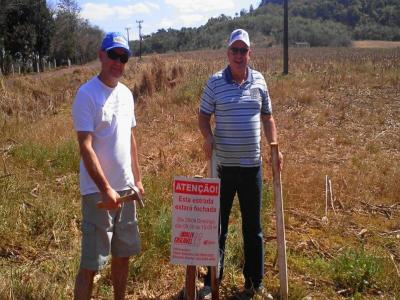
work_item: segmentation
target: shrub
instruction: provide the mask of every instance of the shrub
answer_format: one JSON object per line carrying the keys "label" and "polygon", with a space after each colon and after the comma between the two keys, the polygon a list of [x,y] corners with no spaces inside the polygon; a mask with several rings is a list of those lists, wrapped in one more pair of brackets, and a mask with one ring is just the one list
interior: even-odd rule
{"label": "shrub", "polygon": [[358,292],[362,292],[373,285],[376,280],[375,274],[376,276],[382,267],[382,261],[373,255],[366,253],[364,249],[360,251],[350,250],[344,253],[332,261],[332,279],[340,289],[347,289],[351,295],[357,294]]}

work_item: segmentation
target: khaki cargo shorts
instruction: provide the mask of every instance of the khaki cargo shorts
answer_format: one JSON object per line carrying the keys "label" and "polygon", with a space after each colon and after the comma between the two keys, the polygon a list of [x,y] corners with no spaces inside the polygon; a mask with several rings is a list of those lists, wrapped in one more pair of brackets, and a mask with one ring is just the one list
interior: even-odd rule
{"label": "khaki cargo shorts", "polygon": [[[106,263],[110,254],[114,257],[128,257],[140,253],[140,239],[136,213],[135,201],[121,203],[121,208],[114,210],[108,210],[97,208],[96,204],[101,201],[101,196],[99,192],[82,196],[82,223],[81,227],[82,235],[80,269],[97,270],[101,269]],[[117,192],[122,196],[130,194],[130,190],[127,191]]]}

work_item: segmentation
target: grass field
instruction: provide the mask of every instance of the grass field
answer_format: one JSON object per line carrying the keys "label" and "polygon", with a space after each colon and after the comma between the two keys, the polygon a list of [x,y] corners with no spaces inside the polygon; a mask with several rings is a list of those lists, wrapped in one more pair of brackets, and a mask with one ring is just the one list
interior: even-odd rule
{"label": "grass field", "polygon": [[[282,76],[281,50],[276,48],[255,50],[251,64],[267,78],[278,128],[280,147],[285,157],[285,165],[282,173],[285,209],[290,299],[374,299],[400,299],[400,48],[383,49],[329,48],[290,49],[289,76]],[[79,262],[80,244],[80,198],[78,188],[78,170],[79,156],[71,119],[70,107],[77,87],[96,73],[95,64],[71,70],[56,71],[42,75],[0,78],[0,152],[2,159],[0,169],[0,299],[70,299]],[[171,218],[172,180],[175,175],[192,176],[204,173],[205,161],[200,147],[202,140],[197,127],[197,112],[200,94],[208,76],[225,65],[225,51],[218,50],[145,57],[140,63],[134,59],[129,63],[124,81],[136,96],[136,106],[139,153],[146,192],[147,207],[139,211],[139,222],[143,243],[143,253],[131,261],[127,299],[176,299],[184,283],[184,268],[169,264]],[[276,242],[268,147],[263,140],[264,186],[263,214],[265,241],[265,286],[277,297],[279,289],[278,270],[275,264]],[[233,299],[243,283],[240,214],[236,202],[231,218],[226,275],[220,290],[223,299]],[[107,266],[97,279],[94,294],[95,299],[112,299],[110,270]],[[332,181],[334,210],[330,207],[325,215],[325,176]]]}

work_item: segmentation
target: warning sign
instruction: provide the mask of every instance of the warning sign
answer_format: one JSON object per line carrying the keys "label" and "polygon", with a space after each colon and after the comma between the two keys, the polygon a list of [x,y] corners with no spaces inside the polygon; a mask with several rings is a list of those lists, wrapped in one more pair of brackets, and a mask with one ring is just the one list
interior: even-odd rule
{"label": "warning sign", "polygon": [[171,256],[171,263],[175,264],[190,265],[216,266],[218,263],[218,254],[219,250],[218,243],[219,211],[220,179],[203,179],[197,178],[175,177],[173,185],[172,229]]}

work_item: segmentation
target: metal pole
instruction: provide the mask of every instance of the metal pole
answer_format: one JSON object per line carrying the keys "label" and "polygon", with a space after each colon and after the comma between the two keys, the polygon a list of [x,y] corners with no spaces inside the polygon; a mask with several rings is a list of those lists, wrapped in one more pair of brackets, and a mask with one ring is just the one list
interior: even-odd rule
{"label": "metal pole", "polygon": [[279,151],[277,143],[270,143],[271,149],[272,166],[273,174],[274,196],[275,200],[276,220],[277,232],[278,254],[278,262],[280,285],[280,295],[282,300],[288,300],[288,284],[287,265],[286,250],[285,227],[284,220],[283,199],[282,192],[281,175],[279,163]]}
{"label": "metal pole", "polygon": [[283,46],[283,51],[284,61],[283,74],[287,75],[288,73],[288,0],[284,0],[284,27]]}

